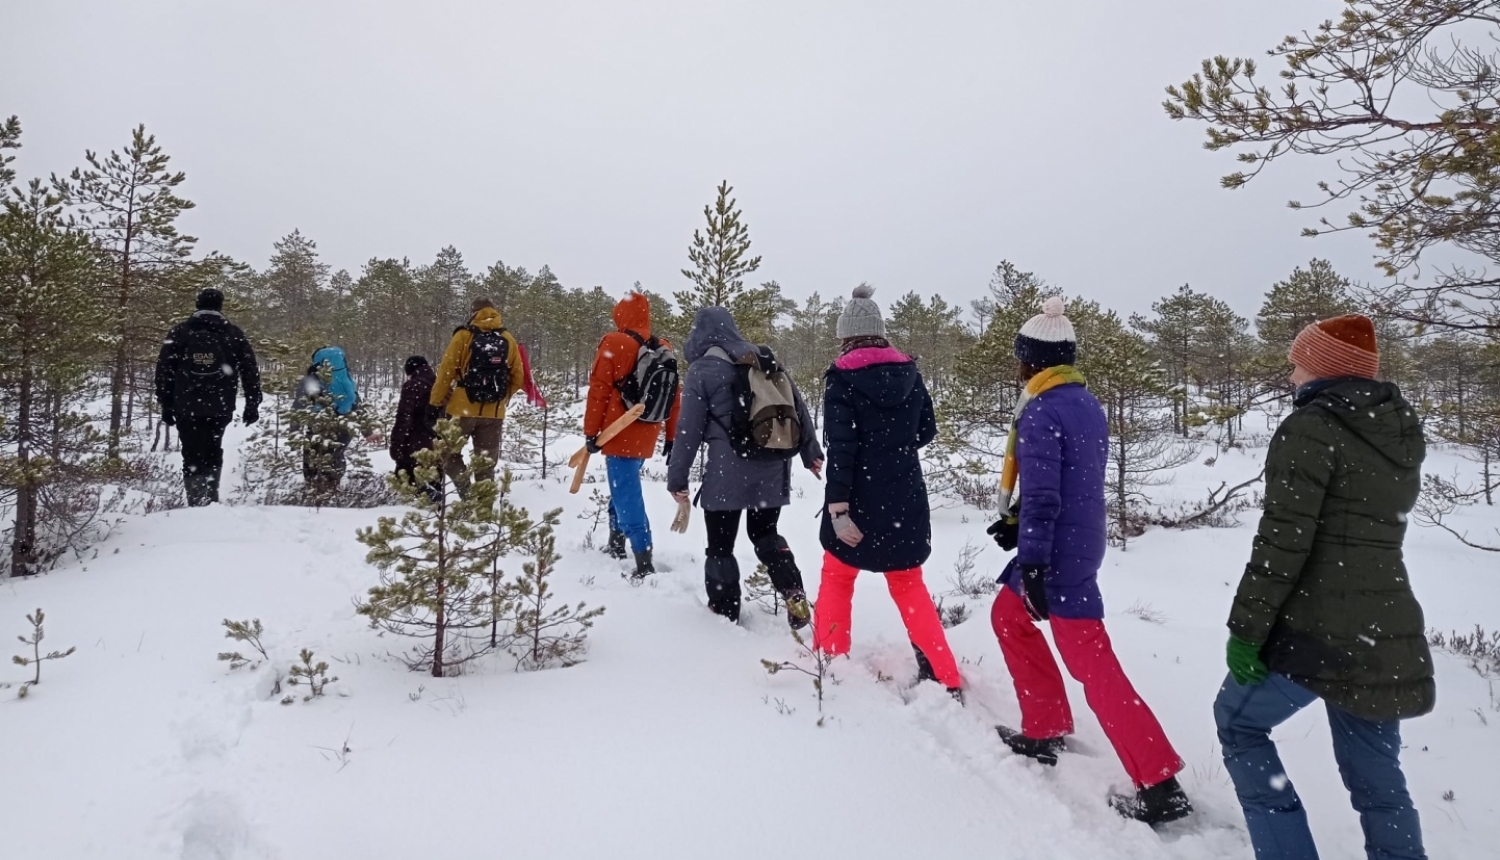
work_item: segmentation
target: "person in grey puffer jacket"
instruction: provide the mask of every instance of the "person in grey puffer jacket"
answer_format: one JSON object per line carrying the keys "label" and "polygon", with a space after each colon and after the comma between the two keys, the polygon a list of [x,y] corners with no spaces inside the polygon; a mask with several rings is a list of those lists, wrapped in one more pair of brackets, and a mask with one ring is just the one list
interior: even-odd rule
{"label": "person in grey puffer jacket", "polygon": [[[746,512],[746,532],[778,593],[788,607],[788,621],[794,631],[806,625],[810,617],[801,574],[786,540],[777,531],[781,508],[789,504],[791,459],[749,459],[736,452],[730,441],[737,363],[766,366],[775,360],[768,349],[750,344],[739,331],[730,312],[721,306],[698,310],[683,353],[690,365],[684,383],[676,439],[669,460],[667,488],[679,502],[687,501],[690,469],[701,445],[709,449],[699,498],[708,530],[704,577],[711,611],[737,622],[741,599],[740,572],[733,552],[742,512]],[[804,466],[820,479],[824,456],[803,398],[793,384],[793,394],[801,432],[799,455]]]}

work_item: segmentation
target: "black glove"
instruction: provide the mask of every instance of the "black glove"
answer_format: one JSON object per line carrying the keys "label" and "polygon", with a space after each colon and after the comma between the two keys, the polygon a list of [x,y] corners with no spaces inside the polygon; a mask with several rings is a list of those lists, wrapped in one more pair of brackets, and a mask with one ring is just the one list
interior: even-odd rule
{"label": "black glove", "polygon": [[1018,517],[1008,514],[995,521],[987,528],[986,533],[992,537],[997,545],[1004,551],[1012,551],[1017,547],[1019,534],[1019,522]]}
{"label": "black glove", "polygon": [[243,423],[247,426],[255,424],[258,420],[258,404],[247,404],[242,417]]}
{"label": "black glove", "polygon": [[171,407],[163,406],[161,418],[162,423],[169,427],[174,427],[176,423],[176,415]]}
{"label": "black glove", "polygon": [[664,459],[670,461],[671,454],[674,446],[674,440],[668,439],[663,441],[662,450],[662,455]]}
{"label": "black glove", "polygon": [[585,445],[586,451],[590,454],[599,454],[601,450],[596,441],[598,436],[588,436],[585,440]]}
{"label": "black glove", "polygon": [[1050,570],[1050,566],[1040,565],[1027,565],[1022,567],[1023,601],[1029,615],[1036,621],[1046,621],[1049,617],[1045,579]]}

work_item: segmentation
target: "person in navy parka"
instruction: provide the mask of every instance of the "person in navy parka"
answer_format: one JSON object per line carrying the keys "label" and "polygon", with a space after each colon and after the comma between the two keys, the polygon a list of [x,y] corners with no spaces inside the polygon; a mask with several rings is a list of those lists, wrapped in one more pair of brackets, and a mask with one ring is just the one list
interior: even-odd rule
{"label": "person in navy parka", "polygon": [[1001,511],[1017,512],[989,528],[1002,548],[1018,550],[1000,578],[1003,586],[992,609],[992,623],[1022,708],[1021,733],[1003,733],[1014,752],[1054,765],[1074,724],[1060,671],[1036,621],[1049,621],[1058,653],[1072,676],[1083,685],[1086,698],[1136,787],[1136,794],[1110,798],[1119,813],[1154,825],[1186,816],[1192,809],[1175,776],[1184,766],[1153,713],[1131,685],[1114,653],[1103,622],[1103,605],[1097,582],[1107,540],[1104,489],[1110,432],[1105,413],[1076,368],[1076,336],[1059,297],[1045,301],[1042,313],[1026,323],[1014,341],[1026,387],[1018,401],[1001,481]]}

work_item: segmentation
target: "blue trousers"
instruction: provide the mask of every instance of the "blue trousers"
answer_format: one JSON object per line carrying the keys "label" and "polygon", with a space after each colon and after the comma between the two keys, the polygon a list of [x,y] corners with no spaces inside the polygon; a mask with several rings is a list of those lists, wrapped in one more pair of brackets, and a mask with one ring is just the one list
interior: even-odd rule
{"label": "blue trousers", "polygon": [[606,456],[607,473],[615,522],[619,530],[627,536],[634,552],[644,552],[652,549],[652,535],[644,504],[640,474],[645,459]]}
{"label": "blue trousers", "polygon": [[[1269,731],[1318,699],[1315,693],[1274,672],[1261,684],[1243,686],[1227,677],[1213,708],[1225,763],[1240,801],[1257,860],[1317,860],[1318,856],[1300,798],[1286,774]],[[1326,705],[1336,760],[1354,808],[1359,812],[1368,860],[1425,860],[1418,815],[1408,793],[1398,758],[1400,747],[1399,721],[1373,722]]]}

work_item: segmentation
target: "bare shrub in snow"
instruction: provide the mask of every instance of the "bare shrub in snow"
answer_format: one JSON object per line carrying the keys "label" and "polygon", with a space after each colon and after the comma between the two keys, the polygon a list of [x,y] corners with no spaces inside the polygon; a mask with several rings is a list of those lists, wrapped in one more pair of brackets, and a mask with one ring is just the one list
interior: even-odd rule
{"label": "bare shrub in snow", "polygon": [[22,635],[17,637],[22,644],[31,646],[32,652],[31,656],[17,655],[13,657],[13,663],[23,667],[34,666],[34,677],[21,685],[17,697],[24,698],[28,695],[30,687],[40,684],[42,663],[67,657],[76,651],[76,647],[70,647],[64,651],[53,651],[43,654],[39,645],[45,639],[44,626],[45,617],[42,609],[38,608],[34,613],[26,616],[26,621],[32,625],[32,631],[30,637]]}
{"label": "bare shrub in snow", "polygon": [[1169,618],[1166,614],[1154,608],[1151,604],[1137,601],[1125,610],[1125,614],[1134,616],[1145,622],[1156,625],[1164,625]]}
{"label": "bare shrub in snow", "polygon": [[770,676],[785,671],[797,672],[810,677],[815,692],[819,716],[816,724],[820,727],[826,723],[823,710],[825,687],[830,678],[829,671],[833,658],[820,649],[812,648],[798,631],[792,630],[791,635],[803,656],[810,666],[798,662],[761,659],[762,666]]}
{"label": "bare shrub in snow", "polygon": [[1256,476],[1232,487],[1225,481],[1216,488],[1210,490],[1206,499],[1190,507],[1171,510],[1158,509],[1152,520],[1153,524],[1168,528],[1229,528],[1239,525],[1237,514],[1260,507],[1261,497],[1250,488],[1264,480],[1264,467]]}
{"label": "bare shrub in snow", "polygon": [[1438,528],[1450,534],[1467,547],[1492,552],[1500,552],[1500,529],[1495,529],[1496,539],[1493,543],[1469,538],[1468,532],[1461,532],[1448,524],[1447,518],[1461,508],[1476,504],[1485,495],[1485,490],[1458,486],[1457,480],[1451,481],[1435,474],[1424,475],[1422,490],[1413,513],[1413,519],[1420,525]]}
{"label": "bare shrub in snow", "polygon": [[610,497],[598,488],[594,487],[590,489],[587,507],[577,515],[577,519],[589,524],[584,536],[583,549],[595,549],[596,544],[594,535],[601,524],[607,523]]}
{"label": "bare shrub in snow", "polygon": [[948,580],[953,587],[952,594],[970,598],[979,598],[998,593],[998,582],[985,575],[977,573],[977,557],[983,552],[983,546],[975,545],[971,540],[967,540],[954,563],[954,575]]}
{"label": "bare shrub in snow", "polygon": [[938,606],[940,621],[944,628],[956,627],[973,617],[966,602],[959,602],[949,606],[945,606],[940,602]]}
{"label": "bare shrub in snow", "polygon": [[1428,633],[1428,641],[1433,647],[1467,659],[1472,669],[1477,673],[1486,678],[1500,677],[1500,630],[1486,632],[1481,625],[1476,624],[1473,632],[1467,635],[1459,634],[1455,631],[1446,634],[1433,630]]}

